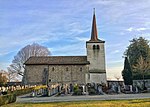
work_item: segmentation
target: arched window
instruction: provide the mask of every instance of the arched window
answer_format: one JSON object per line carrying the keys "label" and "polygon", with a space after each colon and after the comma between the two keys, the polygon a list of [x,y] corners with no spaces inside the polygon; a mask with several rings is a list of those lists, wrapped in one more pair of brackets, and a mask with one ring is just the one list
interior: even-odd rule
{"label": "arched window", "polygon": [[81,73],[82,71],[82,66],[80,69]]}
{"label": "arched window", "polygon": [[66,71],[68,71],[68,67],[67,66]]}
{"label": "arched window", "polygon": [[97,49],[100,49],[99,45],[97,45]]}
{"label": "arched window", "polygon": [[93,45],[93,49],[96,49],[96,47],[97,46]]}
{"label": "arched window", "polygon": [[54,67],[53,66],[52,71],[54,71]]}

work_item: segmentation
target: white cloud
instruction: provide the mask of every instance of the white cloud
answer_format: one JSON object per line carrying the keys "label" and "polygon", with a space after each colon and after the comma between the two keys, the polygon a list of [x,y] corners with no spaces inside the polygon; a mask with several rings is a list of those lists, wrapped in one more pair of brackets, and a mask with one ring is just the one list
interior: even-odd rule
{"label": "white cloud", "polygon": [[150,28],[143,27],[139,28],[128,27],[130,28],[126,29],[126,30],[130,32],[135,31],[135,32],[138,31],[138,32],[142,31],[149,30]]}
{"label": "white cloud", "polygon": [[89,40],[89,37],[83,37],[85,38],[81,37],[77,37],[74,39],[76,39],[82,42],[85,42]]}
{"label": "white cloud", "polygon": [[147,28],[138,28],[135,30],[139,31],[143,31],[149,29]]}
{"label": "white cloud", "polygon": [[127,29],[126,30],[130,32],[133,31],[134,28],[131,27]]}

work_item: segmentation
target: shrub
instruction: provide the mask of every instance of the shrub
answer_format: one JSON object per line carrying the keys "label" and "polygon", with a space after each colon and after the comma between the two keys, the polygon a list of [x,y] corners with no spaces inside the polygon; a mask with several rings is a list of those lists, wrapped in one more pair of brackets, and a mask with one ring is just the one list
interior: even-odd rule
{"label": "shrub", "polygon": [[0,96],[0,106],[5,104],[12,103],[16,101],[16,95],[14,94],[10,94],[6,95]]}
{"label": "shrub", "polygon": [[78,89],[74,91],[73,95],[82,95],[82,90],[80,89]]}
{"label": "shrub", "polygon": [[82,90],[78,88],[80,87],[77,85],[74,86],[74,91],[73,95],[82,95]]}
{"label": "shrub", "polygon": [[97,94],[95,89],[94,88],[90,88],[88,89],[89,95],[96,95]]}
{"label": "shrub", "polygon": [[16,90],[12,92],[8,92],[11,94],[15,94],[17,96],[30,93],[31,92],[35,89],[31,88],[25,88],[27,89]]}

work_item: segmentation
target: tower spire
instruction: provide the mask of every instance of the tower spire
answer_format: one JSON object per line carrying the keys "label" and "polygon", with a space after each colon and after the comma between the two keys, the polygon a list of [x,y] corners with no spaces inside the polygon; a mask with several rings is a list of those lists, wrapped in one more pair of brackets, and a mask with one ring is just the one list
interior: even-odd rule
{"label": "tower spire", "polygon": [[89,41],[98,41],[97,27],[96,22],[95,9],[94,7],[93,12],[93,18],[92,27],[91,36],[91,40]]}

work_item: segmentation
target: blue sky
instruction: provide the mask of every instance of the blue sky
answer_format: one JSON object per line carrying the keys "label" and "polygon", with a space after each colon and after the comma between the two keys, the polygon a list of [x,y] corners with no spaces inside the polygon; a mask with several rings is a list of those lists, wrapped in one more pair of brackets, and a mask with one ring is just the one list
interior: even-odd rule
{"label": "blue sky", "polygon": [[107,78],[112,79],[116,76],[120,76],[123,68],[124,59],[122,57],[124,52],[129,44],[129,42],[132,38],[141,36],[146,38],[146,39],[150,40],[150,0],[0,0],[0,69],[6,69],[10,65],[13,58],[17,53],[20,49],[29,44],[35,43],[35,42],[48,47],[52,54],[53,55],[86,55],[86,41],[90,39],[93,10],[93,8],[96,8],[96,15],[98,31],[99,38],[106,41],[105,45],[106,51]]}

